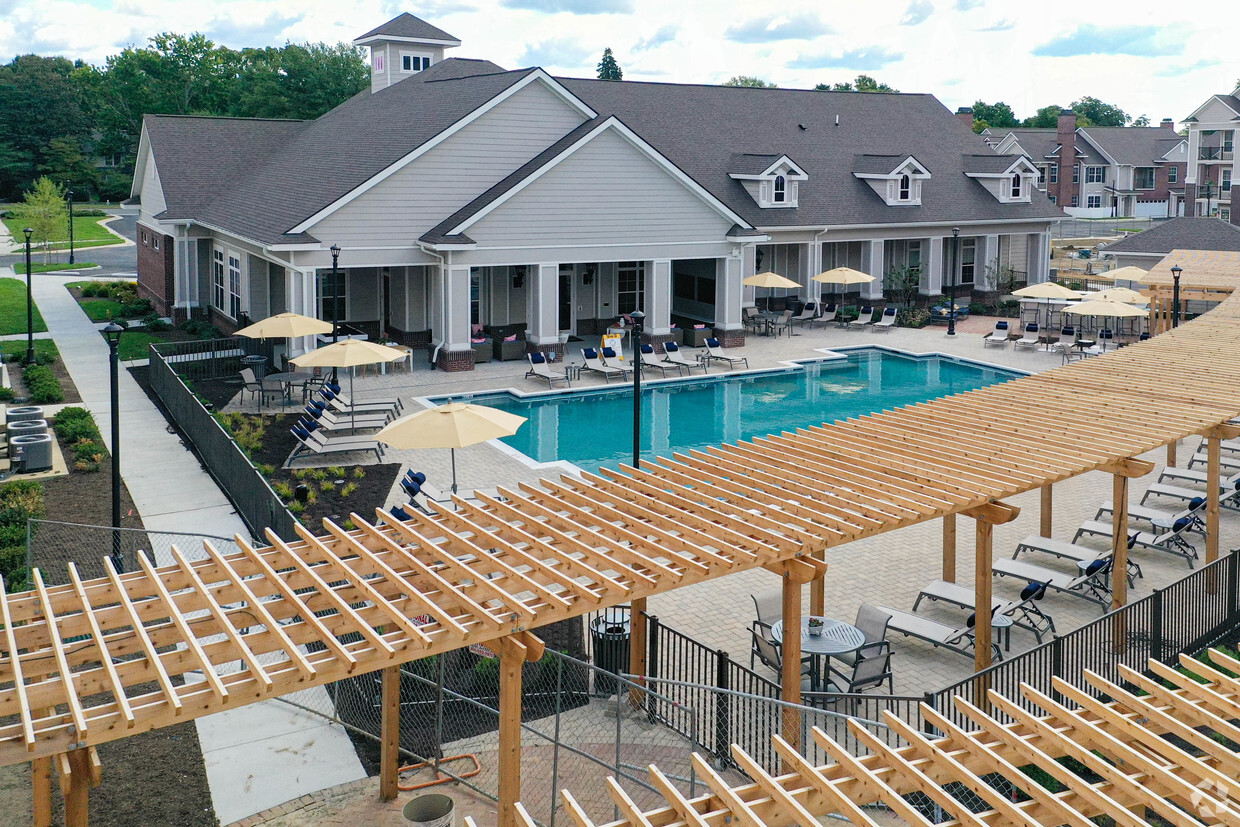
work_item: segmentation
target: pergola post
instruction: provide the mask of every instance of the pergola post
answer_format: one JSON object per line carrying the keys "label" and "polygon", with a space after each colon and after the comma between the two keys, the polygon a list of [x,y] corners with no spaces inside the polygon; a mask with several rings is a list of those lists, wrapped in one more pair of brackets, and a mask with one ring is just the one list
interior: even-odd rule
{"label": "pergola post", "polygon": [[1126,605],[1128,577],[1127,573],[1128,539],[1128,500],[1129,492],[1128,477],[1117,472],[1113,476],[1112,518],[1112,610]]}
{"label": "pergola post", "polygon": [[[647,636],[648,624],[646,615],[647,609],[647,598],[635,598],[630,601],[630,634],[628,670],[631,675],[637,676],[636,682],[644,686],[647,666]],[[630,705],[637,708],[642,702],[642,692],[636,688],[631,688],[629,692]]]}
{"label": "pergola post", "polygon": [[101,778],[100,764],[93,747],[72,750],[57,756],[61,790],[64,802],[65,827],[89,827],[89,790],[99,785]]}
{"label": "pergola post", "polygon": [[52,827],[52,760],[49,756],[32,760],[32,795],[33,821],[34,827]]}
{"label": "pergola post", "polygon": [[[974,593],[975,621],[974,629],[975,673],[988,669],[992,662],[993,627],[990,621],[993,601],[992,579],[993,575],[993,525],[1011,522],[1020,513],[1020,509],[1007,503],[995,501],[960,512],[976,521]],[[975,697],[985,699],[986,693],[984,687],[980,687]]]}
{"label": "pergola post", "polygon": [[527,661],[537,661],[542,657],[544,649],[543,642],[529,632],[521,632],[498,639],[500,657],[498,778],[498,827],[520,827],[521,819],[516,807],[521,795],[521,781],[520,766],[521,756],[522,664]]}
{"label": "pergola post", "polygon": [[394,799],[398,796],[400,723],[400,666],[391,666],[381,670],[381,730],[380,753],[380,799],[387,802]]}
{"label": "pergola post", "polygon": [[823,567],[811,582],[810,587],[810,615],[825,616],[825,549],[817,552],[812,556],[823,563]]}
{"label": "pergola post", "polygon": [[1047,538],[1052,538],[1053,520],[1053,488],[1051,483],[1047,483],[1041,486],[1040,519],[1040,528],[1041,536]]}
{"label": "pergola post", "polygon": [[1221,440],[1217,430],[1207,435],[1207,473],[1206,545],[1205,560],[1206,565],[1216,561],[1219,555],[1219,529],[1221,492],[1219,482],[1221,475]]}
{"label": "pergola post", "polygon": [[956,582],[956,515],[952,513],[943,516],[943,538],[942,579],[947,582]]}
{"label": "pergola post", "polygon": [[1167,444],[1166,463],[1166,468],[1173,468],[1177,466],[1177,460],[1178,438],[1177,440],[1173,440]]}
{"label": "pergola post", "polygon": [[[781,697],[786,703],[801,704],[801,619],[801,584],[789,573],[785,573],[782,585],[782,616],[783,626],[781,664]],[[783,738],[795,747],[800,745],[800,715],[796,710],[785,707],[783,715]]]}

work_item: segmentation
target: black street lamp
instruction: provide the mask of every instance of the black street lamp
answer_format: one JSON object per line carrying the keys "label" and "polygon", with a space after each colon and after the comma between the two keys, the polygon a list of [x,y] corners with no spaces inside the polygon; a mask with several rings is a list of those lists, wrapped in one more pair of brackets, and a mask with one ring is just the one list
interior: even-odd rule
{"label": "black street lamp", "polygon": [[68,221],[69,243],[69,255],[68,264],[75,264],[74,239],[74,227],[73,220],[74,216],[73,205],[73,198],[74,192],[69,189],[66,194],[68,205]]}
{"label": "black street lamp", "polygon": [[642,356],[641,352],[643,328],[645,314],[639,310],[635,310],[630,315],[634,326],[632,331],[634,360],[633,366],[634,374],[634,382],[633,397],[634,401],[633,422],[633,451],[634,467],[640,469],[641,418],[642,414],[641,384]]}
{"label": "black street lamp", "polygon": [[112,459],[111,468],[113,542],[111,560],[118,572],[124,572],[124,560],[122,552],[120,531],[121,523],[120,427],[119,418],[119,340],[125,329],[115,322],[111,322],[102,330],[110,349],[111,436]]}
{"label": "black street lamp", "polygon": [[1207,203],[1205,214],[1205,218],[1211,216],[1213,190],[1214,183],[1208,179],[1202,184],[1201,189],[1204,193]]}
{"label": "black street lamp", "polygon": [[330,248],[332,259],[331,290],[332,308],[332,322],[333,326],[332,337],[333,344],[338,340],[338,331],[339,315],[338,258],[342,249],[334,243]]}
{"label": "black street lamp", "polygon": [[1173,279],[1172,321],[1172,327],[1178,327],[1180,319],[1180,278],[1183,271],[1181,267],[1177,264],[1171,268]]}
{"label": "black street lamp", "polygon": [[955,323],[956,319],[955,304],[956,271],[958,260],[958,242],[960,230],[952,227],[953,243],[949,288],[948,307],[948,326],[947,335],[952,336],[956,335]]}
{"label": "black street lamp", "polygon": [[33,311],[32,288],[31,236],[35,230],[28,227],[23,230],[25,238],[25,258],[27,282],[27,350],[25,364],[34,364],[35,354],[33,342]]}

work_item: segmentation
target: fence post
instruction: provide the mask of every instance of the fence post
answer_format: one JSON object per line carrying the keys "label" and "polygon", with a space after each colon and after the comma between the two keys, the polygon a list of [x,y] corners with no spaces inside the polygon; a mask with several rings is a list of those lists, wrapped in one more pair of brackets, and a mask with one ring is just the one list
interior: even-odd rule
{"label": "fence post", "polygon": [[[730,730],[731,696],[724,691],[716,694],[715,737],[714,742],[717,762],[722,766],[727,766],[730,761]],[[720,649],[716,651],[716,687],[721,690],[729,690],[730,657],[726,650]]]}
{"label": "fence post", "polygon": [[1163,610],[1164,606],[1163,591],[1159,589],[1153,589],[1150,627],[1150,658],[1159,662],[1164,662],[1164,619]]}
{"label": "fence post", "polygon": [[1240,557],[1240,549],[1230,551],[1227,557],[1227,616],[1230,626],[1236,625],[1240,611]]}
{"label": "fence post", "polygon": [[[1057,635],[1052,641],[1051,652],[1051,660],[1052,658],[1051,671],[1052,675],[1058,677],[1064,678],[1063,647],[1064,636]],[[1057,691],[1052,691],[1052,696],[1055,701],[1059,703],[1063,702],[1062,694]]]}
{"label": "fence post", "polygon": [[[652,679],[659,677],[659,653],[660,623],[658,617],[652,615],[648,617],[649,624],[648,628],[647,643],[648,652],[647,663],[647,676]],[[656,686],[652,682],[651,686]]]}
{"label": "fence post", "polygon": [[[938,710],[937,697],[936,692],[928,691],[924,693],[923,700],[926,706],[930,707],[946,715],[950,714],[950,710]],[[936,733],[935,729],[931,723],[921,715],[920,710],[918,714],[922,719],[922,732],[928,736],[934,737]]]}

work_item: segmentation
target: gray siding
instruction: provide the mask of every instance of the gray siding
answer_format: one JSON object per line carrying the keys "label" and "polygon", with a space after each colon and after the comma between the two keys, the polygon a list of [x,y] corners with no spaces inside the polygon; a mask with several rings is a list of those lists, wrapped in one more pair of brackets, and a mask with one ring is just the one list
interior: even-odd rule
{"label": "gray siding", "polygon": [[615,131],[606,131],[465,231],[483,247],[523,247],[571,244],[653,244],[661,242],[720,241],[732,224]]}
{"label": "gray siding", "polygon": [[348,247],[405,244],[412,246],[417,238],[572,130],[585,118],[541,83],[532,83],[464,129],[309,229],[314,236]]}
{"label": "gray siding", "polygon": [[270,315],[268,276],[269,269],[268,262],[254,256],[247,256],[246,268],[248,285],[248,305],[245,309],[252,320],[257,321],[265,318]]}
{"label": "gray siding", "polygon": [[166,205],[153,154],[148,156],[145,166],[143,179],[140,191],[140,210],[142,217],[148,221],[165,210]]}

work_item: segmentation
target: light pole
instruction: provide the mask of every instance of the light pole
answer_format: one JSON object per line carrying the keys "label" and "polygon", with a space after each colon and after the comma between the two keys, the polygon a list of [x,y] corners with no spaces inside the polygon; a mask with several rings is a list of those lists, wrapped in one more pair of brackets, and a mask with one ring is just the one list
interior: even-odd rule
{"label": "light pole", "polygon": [[955,322],[956,318],[954,298],[955,300],[956,271],[958,259],[958,239],[960,231],[958,227],[952,228],[953,241],[948,303],[948,325],[947,336],[956,336]]}
{"label": "light pole", "polygon": [[112,459],[111,469],[113,542],[112,543],[112,562],[118,572],[124,572],[124,560],[121,548],[120,526],[121,518],[120,432],[119,415],[119,340],[125,329],[115,322],[107,324],[103,331],[110,350],[111,437]]}
{"label": "light pole", "polygon": [[641,353],[643,326],[645,315],[641,310],[635,310],[629,315],[633,322],[633,345],[634,361],[633,365],[634,375],[634,382],[633,397],[634,401],[633,422],[633,453],[634,467],[640,469],[640,456],[642,404],[641,393]]}
{"label": "light pole", "polygon": [[25,364],[34,364],[35,354],[33,342],[33,311],[32,288],[31,236],[35,230],[28,227],[23,230],[25,238],[25,254],[27,289],[27,350]]}
{"label": "light pole", "polygon": [[1178,327],[1180,316],[1180,278],[1183,271],[1181,267],[1177,264],[1171,268],[1173,279],[1172,321],[1172,328]]}
{"label": "light pole", "polygon": [[73,198],[74,192],[69,189],[66,194],[68,205],[69,256],[68,263],[72,265],[75,263],[74,243],[73,204]]}
{"label": "light pole", "polygon": [[1205,217],[1210,217],[1212,205],[1211,201],[1213,193],[1213,182],[1207,179],[1202,186],[1207,201],[1207,205],[1205,213]]}
{"label": "light pole", "polygon": [[331,290],[332,290],[332,322],[333,326],[332,335],[332,340],[334,344],[338,340],[338,334],[339,312],[338,301],[339,297],[338,278],[338,258],[342,249],[334,243],[330,248],[332,259]]}

